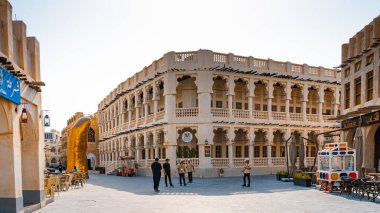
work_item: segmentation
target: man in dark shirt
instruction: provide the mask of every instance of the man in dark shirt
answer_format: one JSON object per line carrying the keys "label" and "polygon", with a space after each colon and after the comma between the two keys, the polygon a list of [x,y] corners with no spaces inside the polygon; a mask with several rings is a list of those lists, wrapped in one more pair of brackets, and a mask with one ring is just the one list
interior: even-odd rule
{"label": "man in dark shirt", "polygon": [[169,180],[170,186],[173,187],[175,186],[172,184],[171,177],[171,171],[170,166],[169,159],[166,159],[164,164],[163,165],[164,171],[165,181],[166,187],[168,186],[167,181],[168,178]]}
{"label": "man in dark shirt", "polygon": [[154,190],[155,192],[159,192],[159,190],[158,190],[161,174],[162,167],[160,163],[158,161],[160,160],[157,158],[155,158],[155,162],[153,162],[151,166],[153,177],[154,186]]}

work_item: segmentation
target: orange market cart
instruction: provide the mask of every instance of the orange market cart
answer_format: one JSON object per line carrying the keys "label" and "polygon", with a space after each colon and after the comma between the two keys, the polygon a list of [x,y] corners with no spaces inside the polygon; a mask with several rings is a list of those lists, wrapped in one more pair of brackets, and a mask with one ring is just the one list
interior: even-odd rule
{"label": "orange market cart", "polygon": [[321,188],[325,191],[332,192],[334,188],[340,187],[340,182],[345,178],[353,179],[357,179],[358,173],[356,170],[356,151],[353,149],[348,147],[346,142],[340,142],[338,143],[330,143],[325,145],[324,149],[318,152],[318,169],[316,175],[317,179],[321,184]]}

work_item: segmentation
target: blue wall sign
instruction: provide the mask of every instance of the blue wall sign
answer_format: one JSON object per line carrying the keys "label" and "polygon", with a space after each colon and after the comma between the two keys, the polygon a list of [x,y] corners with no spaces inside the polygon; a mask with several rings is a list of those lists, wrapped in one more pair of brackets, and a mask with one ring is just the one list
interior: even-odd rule
{"label": "blue wall sign", "polygon": [[6,70],[0,66],[0,96],[11,101],[12,102],[19,105],[21,102],[20,93],[20,89],[21,85],[20,84],[20,80],[15,77],[10,73]]}

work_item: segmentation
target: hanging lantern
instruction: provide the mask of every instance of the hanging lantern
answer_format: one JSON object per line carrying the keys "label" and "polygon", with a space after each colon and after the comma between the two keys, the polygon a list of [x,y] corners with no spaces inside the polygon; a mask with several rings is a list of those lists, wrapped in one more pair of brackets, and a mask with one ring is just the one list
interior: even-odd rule
{"label": "hanging lantern", "polygon": [[44,117],[44,126],[46,127],[50,127],[50,117],[46,114]]}
{"label": "hanging lantern", "polygon": [[23,108],[22,110],[21,119],[21,123],[27,123],[27,112],[26,108]]}

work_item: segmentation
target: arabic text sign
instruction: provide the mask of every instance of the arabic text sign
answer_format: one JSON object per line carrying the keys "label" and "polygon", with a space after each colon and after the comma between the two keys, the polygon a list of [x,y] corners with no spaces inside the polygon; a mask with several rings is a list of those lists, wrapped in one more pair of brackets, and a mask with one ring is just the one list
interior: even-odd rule
{"label": "arabic text sign", "polygon": [[20,104],[21,100],[20,99],[20,83],[19,79],[18,79],[12,75],[7,71],[4,68],[0,67],[0,96],[13,102],[17,104]]}

